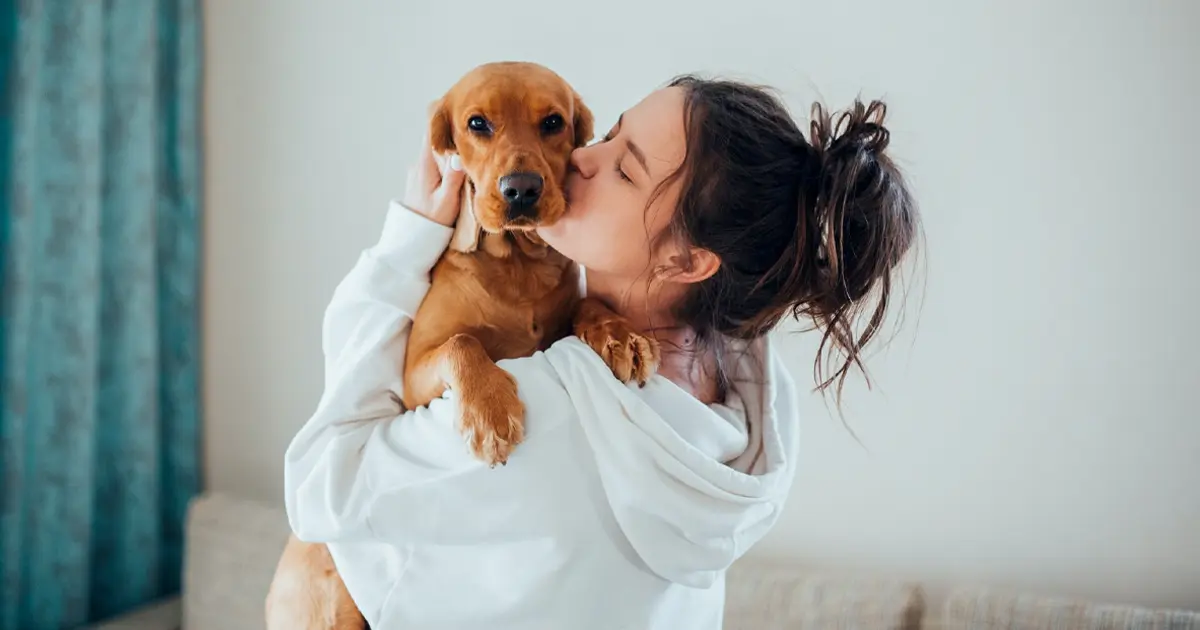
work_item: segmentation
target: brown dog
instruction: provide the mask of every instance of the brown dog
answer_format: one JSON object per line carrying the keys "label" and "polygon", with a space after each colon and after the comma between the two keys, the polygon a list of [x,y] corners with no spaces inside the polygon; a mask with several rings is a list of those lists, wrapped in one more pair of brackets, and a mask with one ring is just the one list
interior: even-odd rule
{"label": "brown dog", "polygon": [[566,208],[562,188],[572,150],[589,142],[593,133],[593,116],[573,89],[550,70],[533,64],[487,64],[466,75],[435,107],[429,132],[435,152],[458,152],[467,175],[464,207],[449,250],[432,270],[430,289],[414,318],[406,356],[404,405],[409,408],[424,405],[450,388],[458,394],[462,417],[461,427],[476,455],[491,465],[504,462],[523,435],[523,410],[513,378],[493,362],[503,359],[527,356],[568,334],[579,295],[577,267],[540,240],[533,228],[557,221]]}
{"label": "brown dog", "polygon": [[[545,244],[533,231],[538,225],[554,223],[566,209],[562,189],[571,150],[587,143],[593,135],[593,116],[575,91],[553,71],[529,62],[485,64],[466,74],[434,107],[429,135],[435,152],[458,152],[467,176],[463,208],[449,248],[431,271],[431,287],[415,315],[405,357],[403,404],[408,410],[427,404],[449,388],[459,397],[462,431],[474,454],[489,465],[503,464],[524,435],[524,416],[515,381],[494,361],[531,355],[573,332],[591,346],[622,380],[645,382],[658,366],[658,344],[636,333],[618,316],[596,300],[580,300],[577,266]],[[281,558],[266,601],[267,627],[272,630],[361,629],[366,625],[345,588],[325,545],[302,542],[291,536]]]}

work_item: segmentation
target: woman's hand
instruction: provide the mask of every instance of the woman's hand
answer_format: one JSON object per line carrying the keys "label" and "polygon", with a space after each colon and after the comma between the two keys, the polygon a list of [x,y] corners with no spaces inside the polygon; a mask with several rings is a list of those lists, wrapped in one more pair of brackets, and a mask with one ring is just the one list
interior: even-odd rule
{"label": "woman's hand", "polygon": [[421,152],[416,165],[409,170],[405,195],[402,202],[408,208],[444,226],[454,226],[461,208],[461,191],[465,177],[458,154],[435,156],[432,150],[430,139],[427,134],[422,139]]}

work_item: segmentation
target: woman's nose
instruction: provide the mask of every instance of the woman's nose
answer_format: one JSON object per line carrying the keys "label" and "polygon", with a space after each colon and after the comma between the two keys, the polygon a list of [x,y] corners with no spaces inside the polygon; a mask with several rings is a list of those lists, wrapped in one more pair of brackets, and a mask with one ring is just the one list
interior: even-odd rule
{"label": "woman's nose", "polygon": [[591,147],[582,147],[573,150],[570,155],[569,162],[570,167],[586,179],[593,177],[596,172],[595,160],[592,157]]}

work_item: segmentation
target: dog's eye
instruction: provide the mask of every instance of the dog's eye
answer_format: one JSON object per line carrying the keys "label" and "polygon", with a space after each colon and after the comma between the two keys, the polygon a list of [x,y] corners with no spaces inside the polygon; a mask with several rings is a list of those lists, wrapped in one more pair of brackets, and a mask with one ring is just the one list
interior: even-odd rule
{"label": "dog's eye", "polygon": [[476,115],[478,116],[472,116],[468,121],[468,128],[472,131],[480,133],[490,133],[490,124],[484,117]]}
{"label": "dog's eye", "polygon": [[549,134],[556,133],[562,129],[564,125],[563,117],[557,114],[553,114],[544,118],[541,124],[542,131]]}

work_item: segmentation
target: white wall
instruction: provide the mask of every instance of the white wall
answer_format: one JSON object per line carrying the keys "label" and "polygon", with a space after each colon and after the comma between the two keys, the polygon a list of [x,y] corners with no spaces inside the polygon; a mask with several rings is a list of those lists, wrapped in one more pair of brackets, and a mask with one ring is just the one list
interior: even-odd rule
{"label": "white wall", "polygon": [[[878,389],[849,388],[847,418],[867,447],[859,447],[815,395],[807,401],[803,463],[787,515],[759,550],[823,566],[880,570],[941,585],[966,580],[1143,603],[1200,607],[1200,333],[1196,324],[1197,176],[1200,5],[1190,0],[1034,1],[670,2],[663,0],[593,3],[591,10],[544,2],[446,2],[440,10],[397,0],[330,2],[214,0],[207,3],[206,356],[206,479],[210,488],[279,501],[282,450],[317,402],[320,388],[319,322],[332,287],[378,230],[387,199],[399,195],[427,104],[473,64],[503,58],[531,59],[551,65],[577,86],[606,128],[621,110],[676,73],[694,70],[732,74],[781,86],[803,115],[815,94],[840,107],[857,93],[890,100],[895,153],[907,167],[924,210],[928,248],[921,315],[873,365]],[[785,336],[797,376],[809,378],[812,339]]]}

